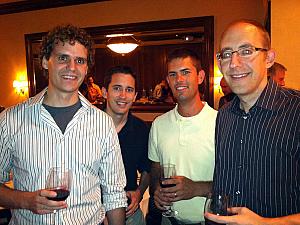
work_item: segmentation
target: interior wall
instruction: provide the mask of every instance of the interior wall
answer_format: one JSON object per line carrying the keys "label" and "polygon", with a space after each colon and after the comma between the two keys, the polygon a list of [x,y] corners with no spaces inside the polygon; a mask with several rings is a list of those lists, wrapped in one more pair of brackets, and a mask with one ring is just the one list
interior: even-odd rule
{"label": "interior wall", "polygon": [[[249,19],[255,19],[261,22],[264,22],[264,10],[262,0],[184,0],[186,1],[178,0],[112,0],[103,2],[57,8],[5,15],[0,15],[0,52],[1,56],[0,65],[0,105],[7,107],[24,100],[28,96],[20,96],[16,94],[12,85],[18,73],[22,72],[26,73],[26,60],[25,51],[24,34],[47,31],[56,25],[64,23],[70,23],[82,27],[87,27],[140,22],[204,16],[215,16],[215,51],[222,31],[227,24],[234,20],[242,18]],[[215,105],[216,107],[220,96],[219,89],[215,90]]]}
{"label": "interior wall", "polygon": [[299,60],[300,52],[299,38],[300,36],[300,0],[291,0],[287,1],[277,0],[271,0],[271,27],[272,47],[277,51],[276,61],[282,64],[287,68],[286,77],[286,86],[295,89],[300,90]]}

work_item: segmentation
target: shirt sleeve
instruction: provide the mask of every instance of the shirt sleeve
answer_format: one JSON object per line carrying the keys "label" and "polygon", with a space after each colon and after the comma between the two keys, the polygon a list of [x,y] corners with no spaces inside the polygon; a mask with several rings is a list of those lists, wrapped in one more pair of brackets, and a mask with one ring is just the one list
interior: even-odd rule
{"label": "shirt sleeve", "polygon": [[148,158],[148,147],[149,133],[149,129],[146,124],[142,127],[141,133],[142,132],[141,136],[142,142],[142,150],[141,148],[142,153],[138,163],[138,169],[140,173],[144,172],[148,172],[149,173],[151,168],[151,164],[149,159]]}
{"label": "shirt sleeve", "polygon": [[126,194],[124,190],[126,183],[126,179],[124,167],[123,163],[117,134],[111,120],[110,124],[111,128],[107,137],[105,153],[103,157],[102,163],[102,167],[99,174],[101,181],[102,198],[104,207],[105,207],[106,211],[110,211],[110,210],[123,207],[127,207],[127,201]]}
{"label": "shirt sleeve", "polygon": [[10,143],[9,140],[9,136],[6,121],[5,112],[7,111],[5,111],[0,114],[0,161],[0,183],[4,183],[8,181],[9,181],[9,176],[11,169],[11,160],[12,160]]}
{"label": "shirt sleeve", "polygon": [[148,152],[148,158],[152,161],[156,162],[160,162],[158,151],[157,140],[157,128],[156,121],[153,121],[150,131],[149,137]]}

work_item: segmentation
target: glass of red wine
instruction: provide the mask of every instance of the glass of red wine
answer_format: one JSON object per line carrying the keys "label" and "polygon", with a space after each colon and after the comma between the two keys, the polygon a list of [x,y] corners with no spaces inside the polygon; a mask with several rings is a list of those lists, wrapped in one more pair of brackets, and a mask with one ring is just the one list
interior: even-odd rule
{"label": "glass of red wine", "polygon": [[[54,167],[50,168],[48,176],[46,182],[46,189],[56,192],[58,194],[54,197],[46,197],[50,200],[57,201],[65,201],[68,197],[70,193],[72,182],[72,170],[67,168],[61,167]],[[55,222],[55,218],[56,210],[54,210],[53,219]]]}
{"label": "glass of red wine", "polygon": [[[176,176],[176,169],[174,164],[162,164],[160,168],[161,173],[160,174],[160,186],[163,188],[168,188],[173,187],[176,185],[174,184],[162,184],[162,181],[169,179],[170,179],[175,176]],[[166,217],[174,217],[179,213],[171,208],[173,207],[171,206],[165,206],[163,207],[167,210],[163,212],[162,211],[162,215]]]}

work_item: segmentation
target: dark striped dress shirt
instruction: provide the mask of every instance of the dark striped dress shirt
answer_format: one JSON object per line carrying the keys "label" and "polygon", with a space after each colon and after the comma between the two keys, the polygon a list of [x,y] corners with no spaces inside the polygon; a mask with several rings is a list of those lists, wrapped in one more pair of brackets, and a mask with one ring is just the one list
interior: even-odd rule
{"label": "dark striped dress shirt", "polygon": [[[30,192],[45,188],[45,184],[49,168],[62,165],[73,170],[73,183],[70,194],[66,201],[68,205],[67,209],[58,210],[55,217],[55,224],[63,224],[67,225],[82,224],[95,225],[101,223],[105,215],[105,211],[127,206],[127,200],[124,190],[126,179],[117,135],[111,118],[106,114],[90,104],[84,97],[80,94],[81,107],[68,124],[63,134],[49,113],[42,105],[46,89],[39,94],[23,103],[3,111],[0,116],[0,184],[8,180],[10,170],[13,170],[14,189]],[[38,215],[24,209],[17,209],[12,211],[12,219],[10,224],[24,224],[28,225],[39,224],[51,224],[52,214]]]}
{"label": "dark striped dress shirt", "polygon": [[297,91],[280,88],[271,78],[268,84],[253,107],[246,113],[240,109],[240,102],[238,97],[219,111],[216,123],[216,160],[214,178],[214,191],[230,195],[230,206],[244,206],[249,208],[260,215],[266,217],[278,217],[298,213],[300,213],[300,147],[299,143],[300,135],[300,95]]}

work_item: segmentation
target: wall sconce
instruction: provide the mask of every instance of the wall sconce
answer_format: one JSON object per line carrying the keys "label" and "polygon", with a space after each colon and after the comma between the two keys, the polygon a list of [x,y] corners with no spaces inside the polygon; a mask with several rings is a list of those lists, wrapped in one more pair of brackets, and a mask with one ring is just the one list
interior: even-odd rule
{"label": "wall sconce", "polygon": [[21,95],[25,95],[26,92],[27,94],[28,90],[28,81],[24,81],[14,80],[13,82],[13,86],[17,94]]}
{"label": "wall sconce", "polygon": [[107,47],[114,52],[120,54],[124,55],[136,49],[139,45],[139,41],[133,37],[133,34],[114,34],[110,35],[107,35],[105,36],[109,38],[107,42]]}

